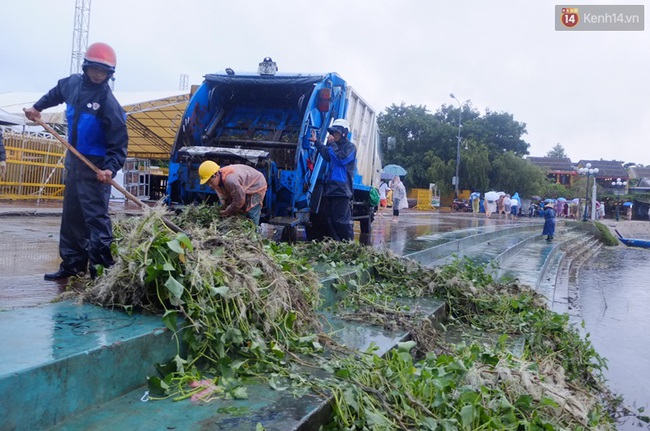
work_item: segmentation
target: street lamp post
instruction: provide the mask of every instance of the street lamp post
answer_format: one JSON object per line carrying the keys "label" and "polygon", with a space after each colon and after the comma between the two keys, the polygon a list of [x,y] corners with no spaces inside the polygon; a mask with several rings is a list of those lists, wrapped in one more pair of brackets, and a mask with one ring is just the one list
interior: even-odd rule
{"label": "street lamp post", "polygon": [[615,189],[617,198],[616,205],[616,221],[619,221],[619,217],[620,197],[620,190],[625,187],[626,187],[627,183],[626,181],[621,181],[621,178],[617,178],[616,180],[611,183],[613,188]]}
{"label": "street lamp post", "polygon": [[454,198],[458,200],[459,192],[459,176],[460,154],[461,133],[462,121],[462,106],[459,100],[455,97],[453,93],[450,93],[450,97],[458,102],[459,108],[458,133],[457,138],[456,168],[454,180],[455,189]]}
{"label": "street lamp post", "polygon": [[599,168],[591,168],[591,163],[587,163],[584,168],[581,168],[577,171],[582,175],[586,175],[587,179],[586,193],[585,202],[585,207],[583,217],[583,222],[588,221],[588,217],[587,213],[588,211],[589,189],[589,180],[590,176],[594,176],[594,187],[595,185],[595,174],[599,173]]}

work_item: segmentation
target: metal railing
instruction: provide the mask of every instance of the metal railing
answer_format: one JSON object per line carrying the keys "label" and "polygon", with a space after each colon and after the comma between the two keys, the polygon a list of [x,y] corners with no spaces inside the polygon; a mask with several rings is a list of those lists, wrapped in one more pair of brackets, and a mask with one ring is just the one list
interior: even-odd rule
{"label": "metal railing", "polygon": [[43,134],[31,133],[20,133],[8,128],[3,130],[4,142],[7,158],[7,168],[4,178],[0,179],[0,199],[10,199],[14,200],[27,199],[50,199],[59,200],[63,199],[64,181],[64,169],[63,162],[66,150],[53,138]]}

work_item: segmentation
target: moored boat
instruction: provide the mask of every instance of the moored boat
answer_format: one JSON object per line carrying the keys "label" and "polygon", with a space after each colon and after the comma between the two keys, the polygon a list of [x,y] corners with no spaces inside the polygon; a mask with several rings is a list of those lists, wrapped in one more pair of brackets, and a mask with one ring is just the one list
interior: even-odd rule
{"label": "moored boat", "polygon": [[618,236],[620,241],[627,246],[636,247],[646,248],[650,248],[650,239],[642,239],[626,238],[621,235],[616,229],[615,231]]}

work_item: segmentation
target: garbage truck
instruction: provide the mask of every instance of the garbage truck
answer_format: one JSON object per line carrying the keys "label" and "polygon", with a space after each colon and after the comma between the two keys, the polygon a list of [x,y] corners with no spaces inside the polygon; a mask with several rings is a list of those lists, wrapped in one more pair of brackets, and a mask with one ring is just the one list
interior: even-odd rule
{"label": "garbage truck", "polygon": [[379,186],[381,161],[376,113],[364,99],[336,73],[308,74],[278,74],[276,63],[266,57],[255,73],[237,73],[229,68],[225,72],[205,75],[203,83],[193,92],[178,129],[171,153],[165,202],[172,207],[200,203],[218,203],[218,197],[213,190],[199,182],[198,167],[204,161],[211,160],[222,166],[238,163],[254,167],[265,175],[268,186],[262,210],[261,222],[280,227],[283,239],[292,240],[298,235],[311,239],[321,239],[327,234],[327,221],[322,206],[324,177],[327,171],[327,161],[322,158],[310,138],[313,131],[322,142],[326,141],[328,128],[335,119],[347,119],[350,125],[349,139],[358,147],[352,204],[353,220],[359,221],[361,233],[370,233],[376,205],[373,189]]}

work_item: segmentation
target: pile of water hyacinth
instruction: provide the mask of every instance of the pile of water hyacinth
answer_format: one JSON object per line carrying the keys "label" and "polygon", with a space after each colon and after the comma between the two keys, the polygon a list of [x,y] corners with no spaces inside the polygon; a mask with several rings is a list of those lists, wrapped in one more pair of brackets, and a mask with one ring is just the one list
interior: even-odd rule
{"label": "pile of water hyacinth", "polygon": [[[123,218],[114,222],[116,264],[86,287],[70,292],[81,300],[134,313],[157,313],[178,338],[179,354],[160,369],[162,375],[148,379],[151,392],[159,398],[188,399],[202,403],[222,398],[247,398],[246,381],[255,378],[299,396],[308,392],[332,399],[333,414],[326,430],[454,430],[458,429],[513,430],[615,429],[615,416],[631,414],[604,386],[602,372],[607,363],[569,323],[567,316],[550,312],[536,293],[514,282],[496,282],[485,268],[463,259],[441,268],[425,268],[415,262],[354,243],[316,242],[294,244],[278,243],[261,238],[249,221],[234,217],[222,219],[217,208],[196,205],[174,215],[157,206],[140,217]],[[372,275],[365,281],[342,281],[334,286],[342,299],[326,311],[343,318],[410,332],[411,340],[379,357],[374,346],[360,353],[338,344],[323,326],[319,276],[313,268],[354,268]],[[445,300],[449,317],[443,325],[433,325],[429,319],[416,319],[395,299],[428,297]],[[174,233],[161,222],[161,216],[172,218],[186,233]],[[305,378],[298,366],[319,368],[318,377]],[[494,343],[485,343],[476,338],[448,336],[479,332]],[[521,348],[512,349],[516,340]]]}

